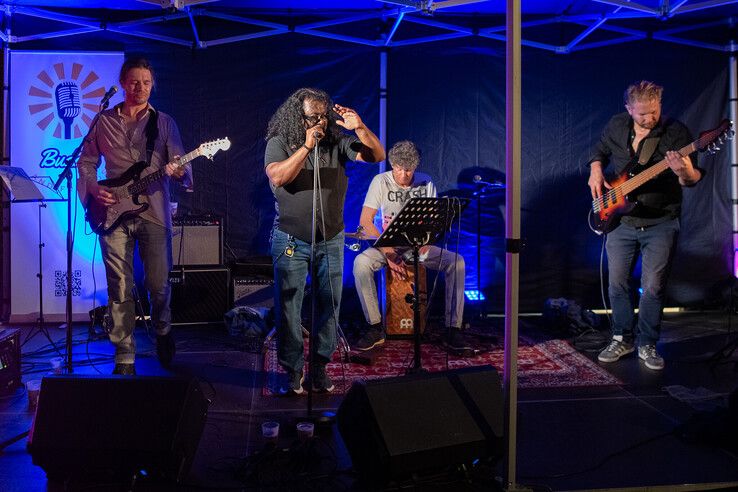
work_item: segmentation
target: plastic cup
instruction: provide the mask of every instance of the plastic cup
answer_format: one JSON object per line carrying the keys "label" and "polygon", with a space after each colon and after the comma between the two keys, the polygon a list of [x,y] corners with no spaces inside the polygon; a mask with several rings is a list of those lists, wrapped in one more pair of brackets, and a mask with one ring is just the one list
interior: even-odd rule
{"label": "plastic cup", "polygon": [[62,357],[55,357],[49,360],[53,373],[56,374],[61,374],[63,370],[64,365],[63,363],[64,361]]}
{"label": "plastic cup", "polygon": [[274,421],[268,421],[262,423],[262,435],[267,441],[271,441],[275,442],[278,438],[279,434],[279,423]]}
{"label": "plastic cup", "polygon": [[297,434],[299,441],[305,441],[313,437],[314,433],[314,424],[311,422],[300,422],[296,424]]}
{"label": "plastic cup", "polygon": [[26,387],[28,396],[29,404],[29,408],[34,409],[37,405],[41,387],[41,380],[30,380],[26,382]]}

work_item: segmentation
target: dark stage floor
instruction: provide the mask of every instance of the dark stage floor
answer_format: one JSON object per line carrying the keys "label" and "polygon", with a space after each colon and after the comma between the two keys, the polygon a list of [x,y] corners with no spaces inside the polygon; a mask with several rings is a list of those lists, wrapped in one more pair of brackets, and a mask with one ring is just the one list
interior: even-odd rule
{"label": "dark stage floor", "polygon": [[[738,337],[726,313],[685,312],[666,315],[663,340],[659,347],[667,362],[664,372],[651,371],[632,355],[604,367],[625,384],[618,386],[520,389],[518,396],[517,485],[533,490],[583,490],[627,488],[633,490],[689,490],[738,489],[738,455],[711,442],[711,433],[723,438],[730,431],[716,419],[727,406],[727,397],[738,385],[737,352],[719,350]],[[229,337],[221,327],[176,327],[178,353],[171,372],[198,377],[204,392],[212,401],[192,469],[181,489],[276,490],[366,490],[351,471],[351,461],[335,426],[318,429],[318,436],[307,446],[286,454],[273,454],[257,463],[254,457],[265,448],[260,425],[267,420],[279,420],[281,428],[279,447],[288,447],[296,440],[294,425],[305,413],[308,398],[263,396],[263,356],[247,351],[247,345]],[[48,482],[42,469],[32,464],[24,438],[8,446],[0,455],[0,491],[63,490],[64,484]],[[81,374],[109,374],[112,370],[112,348],[108,341],[88,341],[86,325],[74,329],[74,372]],[[0,399],[0,441],[6,441],[28,429],[33,417],[25,388]],[[38,379],[51,370],[48,361],[56,355],[43,334],[34,333],[31,327],[21,327],[21,340],[33,335],[23,346],[23,381]],[[455,482],[446,475],[417,487],[405,482],[401,487],[419,490],[493,490],[491,479],[502,474],[502,462],[490,471],[481,469],[467,481]],[[170,374],[159,366],[145,329],[137,329],[138,351],[137,370],[140,375]],[[522,317],[521,334],[537,338],[549,337],[540,317]],[[67,483],[69,490],[125,490],[131,487],[123,483]],[[313,395],[314,411],[337,410],[343,395]],[[135,485],[135,490],[166,490],[174,488],[142,477]],[[488,318],[476,329],[492,331],[500,329],[502,318]],[[48,334],[62,349],[65,331],[51,327]],[[727,422],[738,428],[734,412]],[[680,430],[687,421],[696,423]],[[594,360],[595,351],[585,354]]]}

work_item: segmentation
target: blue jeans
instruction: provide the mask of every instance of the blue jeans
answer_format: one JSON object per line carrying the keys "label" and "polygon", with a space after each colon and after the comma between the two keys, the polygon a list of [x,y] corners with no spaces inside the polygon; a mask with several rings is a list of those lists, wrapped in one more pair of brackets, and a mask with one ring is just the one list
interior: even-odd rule
{"label": "blue jeans", "polygon": [[[311,243],[300,240],[275,228],[272,233],[271,252],[274,266],[276,319],[278,323],[277,329],[278,359],[281,366],[290,371],[301,372],[304,366],[304,350],[301,317],[305,283],[310,269]],[[317,279],[311,279],[312,294],[317,296],[316,325],[311,333],[317,337],[316,362],[325,364],[330,361],[336,348],[336,322],[338,318],[341,299],[343,279],[344,233],[342,232],[330,240],[317,242],[316,247]],[[289,246],[293,252],[291,257],[286,252]]]}
{"label": "blue jeans", "polygon": [[145,274],[145,287],[149,294],[152,323],[158,335],[166,335],[171,330],[170,287],[168,276],[171,269],[171,233],[161,225],[136,217],[121,224],[108,235],[100,236],[102,256],[105,266],[108,291],[108,307],[113,323],[113,327],[109,334],[111,341],[116,346],[115,363],[134,364],[136,347],[133,333],[135,326],[135,304],[132,292],[134,287],[133,259],[134,245],[138,242],[139,251]]}
{"label": "blue jeans", "polygon": [[659,338],[661,326],[662,310],[667,279],[680,227],[678,218],[666,222],[642,229],[622,224],[607,235],[606,245],[609,274],[609,295],[613,316],[613,335],[623,335],[625,340],[633,341],[634,335],[635,320],[633,301],[634,297],[631,287],[630,279],[640,253],[642,257],[641,268],[641,293],[636,335],[638,345],[655,344]]}

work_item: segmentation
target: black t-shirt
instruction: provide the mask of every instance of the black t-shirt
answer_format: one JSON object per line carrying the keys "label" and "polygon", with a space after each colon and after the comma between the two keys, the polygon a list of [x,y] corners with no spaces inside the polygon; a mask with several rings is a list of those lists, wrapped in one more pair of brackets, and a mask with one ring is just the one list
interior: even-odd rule
{"label": "black t-shirt", "polygon": [[[588,162],[599,161],[603,163],[605,178],[611,185],[616,177],[624,173],[631,162],[635,163],[632,169],[637,173],[663,160],[668,150],[679,150],[692,142],[692,138],[688,129],[679,121],[663,117],[659,122],[639,144],[637,151],[633,154],[631,144],[634,137],[633,120],[626,111],[612,117],[603,131],[600,139],[593,148]],[[636,227],[651,226],[680,216],[682,193],[678,178],[675,173],[668,169],[630,193],[629,200],[637,202],[637,206],[626,216],[621,219],[623,223]],[[644,165],[638,164],[639,156],[648,139],[659,139],[657,147],[648,161]],[[693,165],[697,166],[696,153],[690,155]]]}
{"label": "black t-shirt", "polygon": [[[342,134],[336,143],[320,143],[319,148],[319,175],[321,192],[316,212],[318,227],[318,239],[331,239],[344,230],[343,213],[348,181],[345,168],[346,162],[355,160],[361,144],[357,138]],[[306,242],[311,242],[311,231],[313,188],[314,151],[312,150],[295,180],[281,187],[275,187],[269,183],[276,198],[276,208],[275,227],[284,232]],[[279,135],[268,140],[265,153],[264,165],[285,160],[299,149],[289,149],[285,140]],[[323,225],[322,214],[326,220]],[[321,215],[321,202],[323,210]]]}

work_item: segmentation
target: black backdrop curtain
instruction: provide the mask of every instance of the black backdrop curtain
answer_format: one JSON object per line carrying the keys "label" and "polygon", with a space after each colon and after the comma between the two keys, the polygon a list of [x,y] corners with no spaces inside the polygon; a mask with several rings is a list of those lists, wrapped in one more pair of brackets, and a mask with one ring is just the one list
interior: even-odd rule
{"label": "black backdrop curtain", "polygon": [[[527,245],[521,256],[521,309],[539,311],[547,297],[568,297],[590,307],[600,306],[599,271],[601,240],[586,227],[589,202],[586,161],[590,147],[611,115],[623,109],[622,94],[629,82],[648,78],[665,86],[664,112],[683,120],[694,133],[714,127],[727,113],[727,54],[651,41],[644,41],[566,55],[523,49],[522,234]],[[156,67],[157,87],[151,103],[176,117],[186,147],[228,135],[234,146],[211,163],[195,162],[196,193],[179,195],[180,211],[225,216],[227,245],[238,256],[268,254],[268,237],[274,215],[273,198],[263,171],[264,133],[270,115],[293,90],[307,85],[327,89],[336,102],[356,109],[371,128],[378,133],[379,77],[379,50],[294,33],[199,51],[101,34],[23,45],[25,49],[121,50],[148,56]],[[413,139],[422,151],[422,170],[433,177],[441,193],[469,195],[474,174],[486,181],[504,181],[505,48],[499,43],[475,38],[393,49],[388,52],[388,146],[401,139]],[[732,249],[729,198],[729,158],[726,150],[713,157],[701,157],[700,164],[708,174],[695,188],[686,190],[681,235],[669,292],[671,304],[701,305],[717,303],[725,293],[731,278]],[[504,286],[504,189],[494,189],[468,207],[459,232],[448,239],[449,247],[459,249],[466,259],[468,289],[480,282],[491,310],[502,310]],[[377,165],[350,164],[345,216],[348,229],[355,229],[368,183],[377,171]],[[477,232],[481,235],[481,275],[476,278]],[[347,284],[352,284],[350,265],[355,255],[347,250],[345,274]],[[482,220],[477,229],[477,212]]]}

